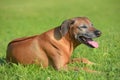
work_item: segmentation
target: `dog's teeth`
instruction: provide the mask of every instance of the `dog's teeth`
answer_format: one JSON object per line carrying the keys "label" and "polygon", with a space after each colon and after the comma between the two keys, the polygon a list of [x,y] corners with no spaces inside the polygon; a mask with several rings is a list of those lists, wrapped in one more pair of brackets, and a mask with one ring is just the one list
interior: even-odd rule
{"label": "dog's teeth", "polygon": [[84,41],[87,41],[85,40],[87,39],[83,38]]}

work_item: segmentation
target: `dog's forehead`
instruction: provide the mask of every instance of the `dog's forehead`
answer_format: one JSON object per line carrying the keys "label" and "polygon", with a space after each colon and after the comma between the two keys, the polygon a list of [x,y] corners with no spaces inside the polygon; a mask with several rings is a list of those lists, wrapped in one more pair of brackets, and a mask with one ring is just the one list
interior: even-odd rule
{"label": "dog's forehead", "polygon": [[80,25],[85,24],[89,24],[87,25],[91,24],[91,21],[86,17],[78,17],[73,19],[75,22],[75,24],[79,25],[82,24]]}

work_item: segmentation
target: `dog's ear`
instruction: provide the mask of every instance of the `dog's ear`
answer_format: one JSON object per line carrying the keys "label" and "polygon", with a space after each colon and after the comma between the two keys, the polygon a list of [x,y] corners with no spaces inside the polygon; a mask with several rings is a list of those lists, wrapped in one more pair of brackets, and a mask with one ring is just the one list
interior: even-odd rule
{"label": "dog's ear", "polygon": [[60,27],[60,31],[62,35],[63,36],[67,33],[70,28],[71,25],[74,24],[75,21],[73,20],[69,20],[71,19],[67,20],[63,21],[63,22]]}

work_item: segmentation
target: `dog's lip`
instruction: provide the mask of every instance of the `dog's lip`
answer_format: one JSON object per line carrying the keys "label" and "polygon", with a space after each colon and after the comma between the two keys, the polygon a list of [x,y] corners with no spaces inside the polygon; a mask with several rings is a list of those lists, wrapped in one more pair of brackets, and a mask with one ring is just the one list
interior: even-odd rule
{"label": "dog's lip", "polygon": [[79,36],[79,41],[87,45],[88,46],[92,47],[93,48],[98,48],[99,44],[98,46],[98,43],[91,38],[87,38],[82,36]]}

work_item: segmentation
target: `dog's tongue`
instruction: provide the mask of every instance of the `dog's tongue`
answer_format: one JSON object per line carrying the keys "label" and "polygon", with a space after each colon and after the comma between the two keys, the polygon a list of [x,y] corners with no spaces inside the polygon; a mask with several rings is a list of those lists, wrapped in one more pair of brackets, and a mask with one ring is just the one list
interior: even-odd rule
{"label": "dog's tongue", "polygon": [[87,42],[95,48],[99,48],[97,47],[99,46],[97,42],[93,41],[89,41]]}

